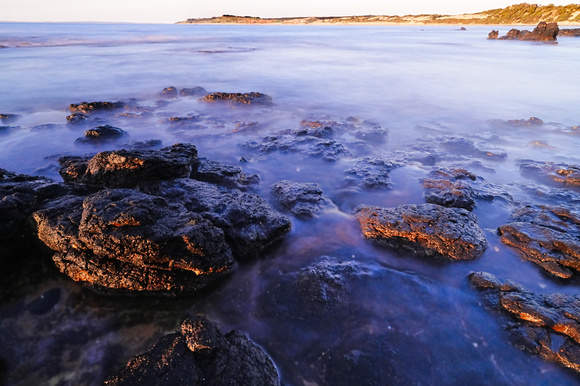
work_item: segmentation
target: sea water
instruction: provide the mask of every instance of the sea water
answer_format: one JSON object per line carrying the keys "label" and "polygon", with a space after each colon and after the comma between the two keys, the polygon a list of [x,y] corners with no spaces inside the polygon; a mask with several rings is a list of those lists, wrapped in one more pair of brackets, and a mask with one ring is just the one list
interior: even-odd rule
{"label": "sea water", "polygon": [[[356,205],[368,203],[384,206],[424,202],[420,180],[439,165],[410,163],[392,172],[391,189],[346,195],[340,191],[345,169],[352,165],[353,159],[331,163],[282,155],[265,163],[239,144],[285,130],[299,128],[301,120],[345,121],[350,118],[375,121],[388,131],[387,140],[353,156],[390,155],[444,136],[466,138],[507,153],[502,161],[479,160],[476,174],[508,190],[520,202],[534,201],[512,184],[528,181],[519,172],[519,158],[580,164],[578,123],[580,38],[559,38],[557,44],[486,40],[491,28],[506,33],[509,27],[469,26],[465,31],[453,26],[275,26],[87,24],[29,24],[3,23],[0,32],[0,112],[19,115],[0,136],[0,167],[14,172],[47,176],[60,181],[56,160],[60,155],[91,154],[137,141],[159,139],[166,145],[186,141],[196,144],[201,157],[237,165],[242,158],[250,162],[240,166],[261,176],[258,193],[274,204],[268,187],[283,178],[304,182],[318,182],[337,207],[310,222],[293,219],[293,229],[283,242],[253,262],[243,264],[227,281],[201,295],[186,299],[148,300],[103,297],[86,290],[58,274],[18,291],[0,305],[3,325],[1,358],[8,383],[46,383],[97,384],[164,334],[172,331],[182,318],[200,313],[215,321],[224,332],[234,328],[244,331],[273,357],[286,384],[388,383],[415,384],[573,384],[579,380],[572,372],[521,351],[509,344],[496,314],[483,308],[477,293],[467,284],[466,275],[480,269],[518,282],[533,291],[577,293],[578,283],[554,281],[501,243],[494,229],[508,221],[511,204],[480,204],[475,210],[490,245],[484,257],[472,262],[440,263],[367,244],[351,214]],[[305,267],[328,260],[365,265],[364,279],[351,284],[342,301],[352,309],[301,310],[288,284]],[[119,120],[114,123],[130,134],[124,141],[93,146],[74,143],[84,132],[65,123],[70,103],[132,99],[154,112],[143,120]],[[167,86],[179,88],[202,86],[209,92],[260,92],[272,96],[274,107],[237,109],[226,106],[209,106],[190,96],[165,101],[159,93]],[[170,129],[166,118],[190,114],[210,116],[213,124],[194,133]],[[56,288],[62,293],[53,310],[39,316],[28,312],[27,305]],[[546,124],[540,128],[497,125],[492,122],[532,118],[541,118]],[[259,131],[226,136],[242,123],[258,123]]]}

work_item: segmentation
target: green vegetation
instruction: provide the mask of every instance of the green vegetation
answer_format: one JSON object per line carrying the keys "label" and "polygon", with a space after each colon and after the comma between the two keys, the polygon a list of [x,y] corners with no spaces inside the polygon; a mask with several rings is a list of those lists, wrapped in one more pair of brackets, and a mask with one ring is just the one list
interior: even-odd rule
{"label": "green vegetation", "polygon": [[488,16],[480,21],[486,24],[535,24],[541,21],[554,22],[578,21],[580,17],[580,4],[572,4],[564,6],[555,6],[551,4],[544,6],[540,6],[536,4],[521,3],[516,5],[509,6],[505,8],[485,11],[475,15],[483,15]]}

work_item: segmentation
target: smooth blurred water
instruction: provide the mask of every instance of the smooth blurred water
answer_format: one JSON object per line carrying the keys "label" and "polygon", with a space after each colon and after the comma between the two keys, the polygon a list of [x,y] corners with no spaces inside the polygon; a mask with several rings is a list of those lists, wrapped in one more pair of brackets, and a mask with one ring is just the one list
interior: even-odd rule
{"label": "smooth blurred water", "polygon": [[[274,157],[267,162],[254,161],[240,143],[286,129],[297,129],[304,118],[343,121],[352,116],[376,121],[389,130],[387,142],[373,144],[367,155],[388,154],[444,136],[466,137],[508,153],[504,161],[483,161],[476,174],[504,187],[527,180],[518,173],[517,158],[579,163],[580,136],[569,127],[580,124],[578,86],[580,82],[580,38],[560,38],[556,44],[486,40],[491,26],[468,27],[466,32],[451,26],[248,26],[65,24],[0,24],[0,94],[0,112],[21,115],[7,133],[0,133],[0,168],[59,179],[55,160],[59,155],[92,153],[119,147],[123,142],[94,146],[74,145],[84,130],[65,125],[70,103],[136,98],[142,105],[155,107],[152,117],[141,120],[116,119],[115,124],[128,132],[130,141],[160,139],[167,145],[184,140],[196,143],[201,157],[236,164],[242,156],[252,162],[242,165],[246,171],[260,174],[262,181],[257,192],[271,201],[269,185],[284,178],[318,183],[339,207],[310,222],[293,220],[293,230],[279,246],[254,263],[243,265],[227,282],[197,299],[135,303],[88,294],[61,276],[52,277],[2,308],[6,331],[15,331],[23,320],[31,326],[50,326],[65,335],[71,330],[83,337],[80,368],[67,368],[64,359],[57,363],[65,369],[48,376],[40,370],[27,376],[25,364],[11,380],[67,380],[72,383],[96,384],[108,375],[101,372],[119,367],[188,315],[204,312],[224,329],[239,328],[268,350],[282,371],[283,381],[289,384],[331,384],[344,362],[329,359],[330,353],[368,348],[382,339],[395,341],[404,335],[403,344],[413,346],[390,348],[408,362],[409,374],[428,363],[432,371],[409,378],[415,384],[520,384],[525,383],[572,384],[578,379],[569,372],[520,351],[505,342],[496,317],[480,306],[477,294],[466,284],[466,275],[479,269],[519,282],[534,291],[577,293],[577,284],[551,280],[499,242],[495,229],[506,221],[512,207],[507,204],[482,204],[475,209],[490,245],[484,257],[472,262],[440,263],[375,247],[364,241],[350,211],[361,202],[386,206],[423,202],[420,180],[433,168],[413,162],[392,172],[393,189],[345,197],[340,191],[344,171],[356,160],[346,159],[333,164],[287,156]],[[369,264],[367,279],[354,283],[350,301],[356,315],[345,312],[312,318],[302,313],[291,293],[290,277],[325,256]],[[179,88],[201,86],[211,92],[261,92],[272,96],[275,107],[243,109],[209,106],[187,96],[158,105],[161,89],[170,86]],[[54,313],[37,318],[21,308],[54,285],[69,295]],[[166,118],[194,113],[210,115],[217,124],[195,133],[170,130]],[[36,347],[49,346],[48,356],[61,351],[72,357],[71,342],[53,342],[37,336],[13,332],[20,340]],[[547,124],[540,128],[495,126],[489,120],[526,119],[537,116]],[[222,136],[241,122],[259,122],[257,133]],[[530,200],[522,191],[511,189],[517,199]],[[98,333],[84,332],[92,327],[95,313]],[[83,379],[72,375],[82,367]],[[542,141],[546,146],[532,146],[532,141]],[[49,337],[51,329],[38,328]],[[501,35],[510,28],[499,27]]]}

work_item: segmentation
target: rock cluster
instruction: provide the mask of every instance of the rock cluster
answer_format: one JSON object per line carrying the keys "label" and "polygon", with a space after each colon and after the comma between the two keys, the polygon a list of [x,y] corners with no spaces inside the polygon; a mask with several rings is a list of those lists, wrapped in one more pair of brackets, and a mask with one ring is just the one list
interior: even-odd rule
{"label": "rock cluster", "polygon": [[329,200],[324,195],[322,190],[318,184],[314,183],[298,183],[286,180],[283,180],[272,185],[271,189],[273,194],[277,199],[281,205],[287,209],[297,217],[304,219],[309,219],[315,217],[321,211],[322,207],[329,204]]}
{"label": "rock cluster", "polygon": [[504,36],[499,37],[499,31],[494,30],[488,35],[488,39],[511,40],[541,41],[556,41],[559,30],[558,23],[547,23],[542,21],[535,27],[533,31],[512,29]]}
{"label": "rock cluster", "polygon": [[453,260],[469,260],[481,257],[487,248],[487,241],[481,229],[477,224],[476,216],[463,208],[448,208],[432,204],[424,204],[422,205],[403,205],[393,208],[384,208],[363,205],[357,208],[354,213],[360,224],[364,236],[377,244],[410,251],[416,254]]}
{"label": "rock cluster", "polygon": [[239,331],[234,330],[224,335],[207,318],[197,317],[193,319],[186,319],[180,325],[176,333],[167,335],[161,339],[145,353],[132,358],[128,364],[105,382],[106,386],[121,385],[227,385],[234,384],[238,385],[274,386],[280,384],[279,375],[270,357],[260,348]]}
{"label": "rock cluster", "polygon": [[549,206],[535,206],[529,205],[513,211],[510,223],[499,227],[498,232],[503,243],[517,249],[524,258],[537,264],[551,274],[564,279],[570,278],[580,270],[580,214],[565,208]]}
{"label": "rock cluster", "polygon": [[544,182],[561,187],[565,187],[580,188],[580,166],[578,165],[563,163],[546,162],[527,160],[519,160],[520,170],[523,175],[532,177]]}
{"label": "rock cluster", "polygon": [[486,300],[487,306],[501,313],[506,318],[505,327],[509,332],[510,339],[516,347],[549,360],[556,361],[567,367],[580,372],[580,296],[557,293],[541,294],[536,294],[527,290],[519,284],[509,281],[504,282],[489,273],[481,272],[469,274],[469,279],[473,286],[481,291]]}
{"label": "rock cluster", "polygon": [[243,93],[235,93],[215,92],[200,98],[199,101],[211,103],[216,102],[224,102],[232,106],[243,105],[256,105],[269,106],[273,105],[272,98],[268,95],[257,92]]}

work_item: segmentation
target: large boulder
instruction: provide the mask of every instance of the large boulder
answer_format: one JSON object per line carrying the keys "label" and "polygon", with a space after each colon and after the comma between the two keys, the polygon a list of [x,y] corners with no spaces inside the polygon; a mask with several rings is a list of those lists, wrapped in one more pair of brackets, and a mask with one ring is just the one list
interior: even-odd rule
{"label": "large boulder", "polygon": [[365,205],[359,206],[355,211],[355,215],[359,222],[363,233],[366,238],[380,245],[411,251],[416,254],[455,260],[469,260],[481,257],[487,248],[487,242],[482,230],[477,224],[477,217],[467,210],[459,208],[448,208],[432,204],[424,204],[422,205],[403,205],[393,208],[383,208]]}
{"label": "large boulder", "polygon": [[504,316],[505,329],[509,331],[511,341],[518,348],[552,361],[556,361],[580,373],[580,296],[557,293],[537,294],[527,290],[519,284],[509,281],[504,282],[489,273],[481,272],[469,274],[469,279],[472,285],[483,293],[487,305]]}
{"label": "large boulder", "polygon": [[161,339],[145,353],[132,358],[126,366],[106,381],[105,385],[207,385],[250,385],[263,386],[280,384],[278,372],[270,357],[259,347],[252,342],[241,332],[234,330],[224,335],[213,324],[203,317],[192,319],[186,319],[180,325],[176,333],[167,335]]}
{"label": "large boulder", "polygon": [[564,279],[570,278],[580,270],[580,215],[572,210],[560,207],[550,206],[537,206],[529,205],[514,211],[511,216],[510,223],[499,227],[498,232],[503,243],[517,249],[524,259],[534,262],[551,274]]}
{"label": "large boulder", "polygon": [[64,181],[68,183],[83,184],[94,187],[107,187],[112,188],[131,187],[148,181],[174,178],[189,177],[193,171],[197,171],[198,163],[197,151],[194,145],[181,143],[158,150],[122,150],[102,152],[92,157],[69,156],[60,158],[59,163],[61,167],[60,173]]}
{"label": "large boulder", "polygon": [[558,24],[554,22],[552,23],[548,23],[541,21],[534,29],[533,31],[512,29],[504,36],[499,37],[498,31],[493,31],[488,35],[488,39],[511,40],[540,41],[556,41],[559,30]]}

